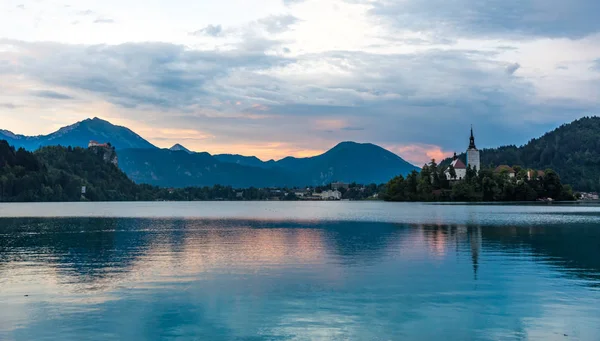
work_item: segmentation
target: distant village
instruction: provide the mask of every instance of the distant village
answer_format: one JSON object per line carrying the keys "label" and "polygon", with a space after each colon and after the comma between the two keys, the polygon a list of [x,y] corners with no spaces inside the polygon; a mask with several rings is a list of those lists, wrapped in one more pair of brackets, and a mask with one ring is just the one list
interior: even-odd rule
{"label": "distant village", "polygon": [[[211,200],[256,200],[279,201],[329,201],[362,200],[378,200],[379,194],[383,189],[383,185],[369,184],[371,185],[362,185],[354,183],[335,182],[330,184],[322,186],[311,186],[299,188],[285,188],[287,187],[234,189],[228,186],[213,186],[211,189]],[[171,195],[177,195],[186,189],[169,188],[167,192]]]}
{"label": "distant village", "polygon": [[[356,184],[351,184],[340,182],[334,182],[329,185],[323,186],[288,189],[270,189],[270,193],[274,195],[268,200],[280,200],[285,199],[321,201],[322,200],[353,200],[376,199],[379,197],[378,186],[372,185],[368,186]],[[236,193],[241,197],[243,197],[243,191]]]}

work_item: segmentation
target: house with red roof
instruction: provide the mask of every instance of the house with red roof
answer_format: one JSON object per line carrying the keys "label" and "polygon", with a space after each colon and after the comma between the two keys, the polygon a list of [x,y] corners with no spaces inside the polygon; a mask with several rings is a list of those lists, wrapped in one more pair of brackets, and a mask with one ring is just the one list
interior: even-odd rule
{"label": "house with red roof", "polygon": [[456,175],[454,178],[450,173],[450,167],[445,171],[446,177],[448,180],[452,181],[457,180],[461,180],[465,178],[466,174],[467,167],[464,162],[457,157],[456,153],[454,153],[453,160],[451,164],[450,164],[454,169]]}
{"label": "house with red roof", "polygon": [[499,165],[494,171],[495,173],[500,174],[506,173],[509,177],[510,178],[514,178],[516,174],[516,173],[513,168],[507,165]]}

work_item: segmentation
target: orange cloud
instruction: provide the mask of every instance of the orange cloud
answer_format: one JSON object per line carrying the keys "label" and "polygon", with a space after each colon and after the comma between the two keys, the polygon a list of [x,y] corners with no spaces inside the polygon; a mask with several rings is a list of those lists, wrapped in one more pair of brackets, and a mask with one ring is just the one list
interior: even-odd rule
{"label": "orange cloud", "polygon": [[249,156],[256,156],[263,160],[269,160],[271,159],[278,160],[288,156],[301,157],[307,157],[321,154],[325,151],[321,149],[299,148],[290,143],[272,142],[244,144],[228,144],[212,143],[209,141],[204,141],[200,143],[194,143],[193,141],[189,141],[185,146],[190,149],[196,151],[206,151],[212,154],[234,153]]}
{"label": "orange cloud", "polygon": [[409,145],[389,145],[384,147],[397,154],[406,160],[416,165],[420,166],[431,161],[431,159],[435,159],[438,162],[453,155],[453,152],[443,151],[440,146],[425,144],[413,144]]}

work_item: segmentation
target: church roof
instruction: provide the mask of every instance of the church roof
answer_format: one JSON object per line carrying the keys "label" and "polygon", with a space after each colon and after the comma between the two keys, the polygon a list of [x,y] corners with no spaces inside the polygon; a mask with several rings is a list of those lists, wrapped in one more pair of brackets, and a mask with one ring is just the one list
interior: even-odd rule
{"label": "church roof", "polygon": [[514,169],[511,167],[507,165],[499,165],[495,170],[496,173],[500,173],[504,171],[507,171],[509,173],[515,173]]}
{"label": "church roof", "polygon": [[451,164],[452,165],[454,169],[465,169],[467,168],[465,164],[459,159],[458,158],[454,160],[453,161]]}

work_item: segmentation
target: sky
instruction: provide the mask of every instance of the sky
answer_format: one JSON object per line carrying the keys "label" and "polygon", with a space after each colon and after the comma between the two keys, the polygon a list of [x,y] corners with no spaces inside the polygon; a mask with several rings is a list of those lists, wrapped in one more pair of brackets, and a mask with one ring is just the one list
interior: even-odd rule
{"label": "sky", "polygon": [[0,2],[0,128],[27,135],[45,134],[86,118],[99,117],[130,128],[157,146],[166,147],[179,143],[194,151],[255,155],[263,159],[316,155],[343,141],[371,142],[384,147],[416,164],[464,151],[468,145],[469,128],[473,124],[478,148],[512,144],[521,145],[547,131],[578,118],[600,114],[600,2],[596,0],[186,0],[4,0]]}

